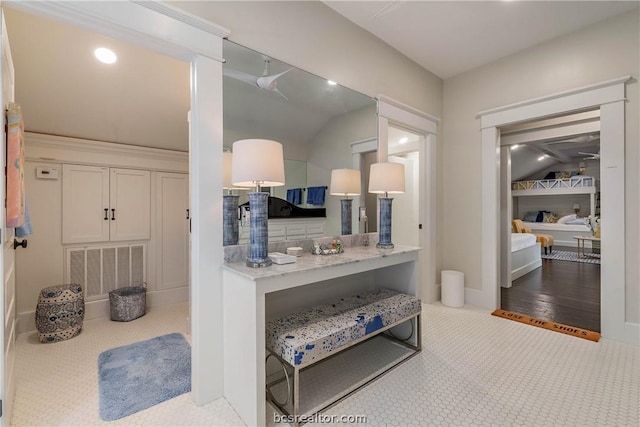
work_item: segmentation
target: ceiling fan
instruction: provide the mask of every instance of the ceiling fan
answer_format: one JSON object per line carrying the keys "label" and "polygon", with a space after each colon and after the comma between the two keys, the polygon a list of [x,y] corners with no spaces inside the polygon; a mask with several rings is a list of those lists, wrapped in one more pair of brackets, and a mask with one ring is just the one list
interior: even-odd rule
{"label": "ceiling fan", "polygon": [[582,160],[600,160],[600,153],[592,153],[578,152],[578,154],[590,156],[585,158]]}
{"label": "ceiling fan", "polygon": [[240,71],[224,68],[223,73],[224,75],[244,82],[256,87],[276,93],[288,101],[288,98],[277,89],[277,79],[292,70],[294,69],[289,67],[289,69],[277,74],[269,75],[269,65],[270,61],[267,57],[263,57],[265,65],[262,76],[257,76]]}

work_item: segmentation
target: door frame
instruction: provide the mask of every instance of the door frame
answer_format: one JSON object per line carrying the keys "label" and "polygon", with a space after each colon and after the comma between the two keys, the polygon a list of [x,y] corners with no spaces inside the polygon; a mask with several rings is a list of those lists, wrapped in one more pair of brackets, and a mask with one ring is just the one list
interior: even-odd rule
{"label": "door frame", "polygon": [[191,262],[191,282],[192,398],[196,404],[201,405],[223,396],[222,328],[209,328],[211,324],[218,325],[222,323],[222,279],[221,268],[223,261],[222,228],[222,192],[210,191],[222,187],[222,63],[222,40],[230,35],[229,30],[178,8],[159,2],[122,1],[117,3],[105,2],[10,2],[9,7],[90,30],[152,50],[191,63],[191,113],[189,150],[190,211],[192,215]]}
{"label": "door frame", "polygon": [[436,242],[437,238],[436,225],[436,148],[439,119],[429,114],[416,109],[379,93],[377,97],[378,103],[378,162],[386,162],[388,157],[388,143],[381,144],[382,141],[388,142],[388,129],[390,122],[420,135],[419,152],[419,178],[420,196],[418,222],[423,226],[419,232],[420,250],[418,269],[419,295],[424,303],[433,303],[439,299],[439,289],[436,278]]}
{"label": "door frame", "polygon": [[601,331],[603,337],[638,345],[640,341],[640,324],[625,321],[626,258],[625,236],[625,199],[614,195],[624,193],[625,171],[624,153],[625,141],[625,86],[631,76],[618,78],[556,94],[496,108],[477,113],[481,122],[482,160],[482,290],[476,291],[467,289],[466,297],[469,302],[493,311],[500,306],[500,235],[507,230],[506,211],[501,210],[500,199],[500,127],[571,113],[600,108],[601,114],[601,189],[604,196],[601,211],[603,231],[601,245]]}

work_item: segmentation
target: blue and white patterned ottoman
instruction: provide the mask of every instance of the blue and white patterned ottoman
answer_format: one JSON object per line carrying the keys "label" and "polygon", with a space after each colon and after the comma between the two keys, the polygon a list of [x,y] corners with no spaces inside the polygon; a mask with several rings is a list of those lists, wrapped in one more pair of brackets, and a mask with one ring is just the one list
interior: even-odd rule
{"label": "blue and white patterned ottoman", "polygon": [[377,289],[341,299],[335,303],[322,305],[268,322],[266,326],[266,347],[292,366],[300,368],[311,364],[337,349],[402,320],[420,314],[421,310],[421,302],[419,298],[387,289]]}
{"label": "blue and white patterned ottoman", "polygon": [[41,343],[51,343],[66,340],[77,336],[82,330],[84,314],[84,298],[81,286],[77,284],[67,284],[44,288],[40,292],[36,309],[36,327],[39,333],[39,339]]}

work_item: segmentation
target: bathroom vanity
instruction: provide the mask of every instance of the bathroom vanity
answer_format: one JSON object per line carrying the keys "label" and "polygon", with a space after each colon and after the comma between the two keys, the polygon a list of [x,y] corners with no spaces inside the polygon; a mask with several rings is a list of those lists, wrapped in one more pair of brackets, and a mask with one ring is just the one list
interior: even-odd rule
{"label": "bathroom vanity", "polygon": [[269,320],[342,297],[378,288],[386,288],[420,297],[417,282],[417,262],[420,248],[397,246],[393,249],[379,250],[372,241],[370,246],[346,247],[342,254],[330,255],[314,255],[306,253],[293,264],[275,265],[265,268],[251,268],[246,266],[243,259],[223,264],[224,350],[224,394],[226,398],[247,425],[266,425],[266,406],[265,391],[267,370],[265,364],[265,324]]}

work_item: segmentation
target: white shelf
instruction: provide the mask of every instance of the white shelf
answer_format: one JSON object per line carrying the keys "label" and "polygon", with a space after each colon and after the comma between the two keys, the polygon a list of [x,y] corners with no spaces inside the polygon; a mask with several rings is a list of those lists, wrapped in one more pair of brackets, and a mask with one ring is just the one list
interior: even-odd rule
{"label": "white shelf", "polygon": [[[378,376],[390,368],[415,354],[415,351],[385,337],[379,335],[338,353],[334,356],[315,364],[300,372],[300,415],[312,415],[322,410],[335,401],[342,398]],[[282,402],[286,400],[287,390],[286,380],[272,386],[272,393],[277,400]],[[290,415],[293,411],[290,398],[288,404],[284,407]],[[292,375],[289,380],[293,382]]]}

